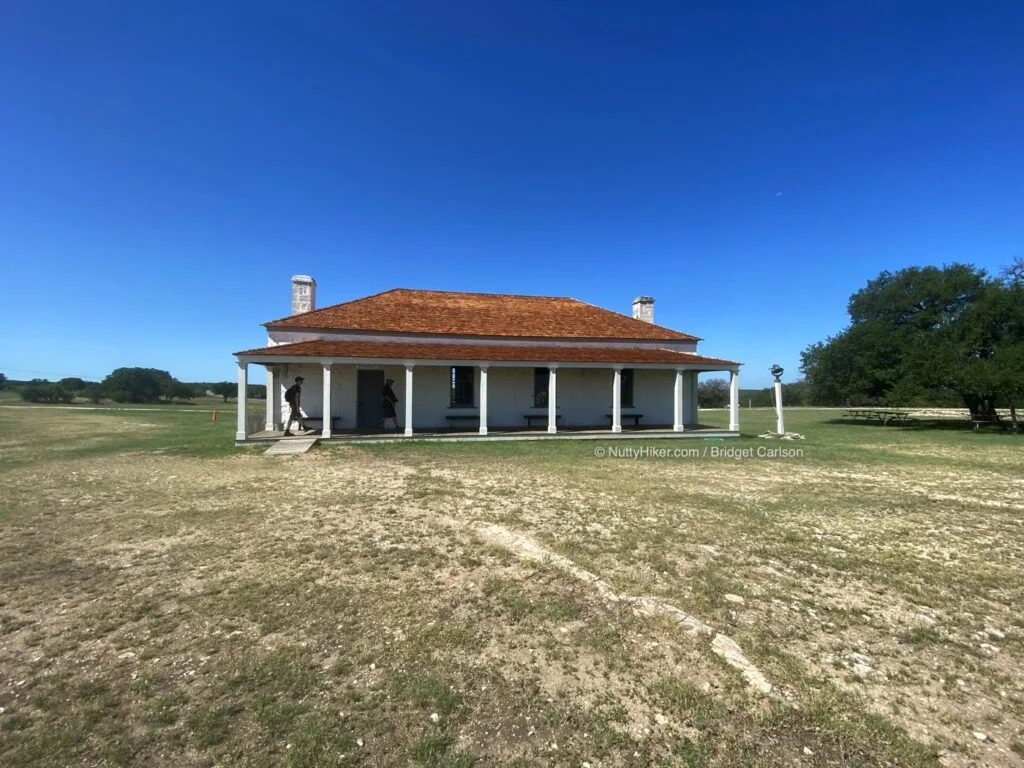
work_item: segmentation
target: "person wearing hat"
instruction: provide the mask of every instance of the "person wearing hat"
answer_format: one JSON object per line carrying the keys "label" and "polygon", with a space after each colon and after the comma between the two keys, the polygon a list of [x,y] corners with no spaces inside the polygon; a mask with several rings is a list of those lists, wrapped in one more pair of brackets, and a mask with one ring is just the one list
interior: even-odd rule
{"label": "person wearing hat", "polygon": [[386,423],[388,419],[394,420],[395,430],[399,429],[397,418],[396,406],[398,399],[391,386],[395,381],[388,377],[382,391],[382,421],[381,428],[386,430]]}
{"label": "person wearing hat", "polygon": [[302,431],[306,431],[306,427],[304,423],[300,408],[301,390],[301,385],[304,380],[303,376],[295,377],[295,383],[287,389],[284,396],[286,401],[290,406],[290,413],[284,431],[284,436],[292,436],[293,434],[290,430],[291,425],[294,420]]}

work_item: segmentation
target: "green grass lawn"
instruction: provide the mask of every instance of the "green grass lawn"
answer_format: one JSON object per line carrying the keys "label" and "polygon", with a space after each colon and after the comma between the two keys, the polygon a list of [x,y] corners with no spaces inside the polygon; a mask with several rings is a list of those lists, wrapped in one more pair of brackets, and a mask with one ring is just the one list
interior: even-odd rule
{"label": "green grass lawn", "polygon": [[[1024,624],[1018,608],[1024,589],[1024,501],[1021,490],[1021,437],[938,423],[904,428],[842,423],[840,411],[791,409],[785,425],[807,439],[784,443],[755,437],[775,426],[773,411],[743,409],[741,440],[342,444],[281,460],[233,447],[234,408],[218,415],[172,406],[158,410],[0,407],[0,765],[718,766],[1018,766],[1024,764]],[[728,638],[773,686],[767,696],[751,687],[721,652],[716,638]],[[698,456],[599,457],[595,449],[625,446],[700,449]],[[724,427],[726,411],[703,411],[701,422]],[[688,632],[671,611],[681,612],[708,631]],[[780,445],[800,453],[782,458],[756,454]]]}
{"label": "green grass lawn", "polygon": [[[95,403],[84,397],[76,397],[72,403],[61,404],[62,407],[98,408],[113,409],[177,409],[181,410],[194,409],[202,409],[207,410],[227,408],[234,410],[237,401],[233,397],[226,401],[220,396],[200,396],[187,401],[177,400],[170,403],[146,404],[118,403],[107,400]],[[0,391],[0,405],[19,405],[33,407],[37,404],[27,402],[22,397],[19,390],[8,387]],[[265,400],[249,399],[249,408],[261,407]]]}

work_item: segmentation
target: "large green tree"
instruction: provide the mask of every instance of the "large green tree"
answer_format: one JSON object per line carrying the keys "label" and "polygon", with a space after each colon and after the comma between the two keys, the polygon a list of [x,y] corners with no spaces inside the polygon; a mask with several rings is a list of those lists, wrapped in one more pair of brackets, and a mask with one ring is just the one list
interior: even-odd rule
{"label": "large green tree", "polygon": [[62,379],[58,383],[58,385],[66,390],[74,392],[82,391],[88,388],[89,383],[79,377],[67,377]]}
{"label": "large green tree", "polygon": [[947,403],[953,394],[976,415],[993,415],[995,407],[1008,405],[1019,396],[1022,354],[1021,315],[1023,311],[1021,269],[1017,264],[997,279],[988,278],[984,272],[970,265],[955,264],[944,267],[911,267],[895,273],[884,272],[849,299],[850,325],[841,333],[808,347],[802,354],[802,368],[810,388],[812,401],[821,404],[865,404],[906,405]]}
{"label": "large green tree", "polygon": [[978,297],[960,316],[956,322],[938,330],[933,343],[921,346],[914,355],[914,364],[921,377],[934,385],[948,387],[960,393],[973,416],[994,417],[996,407],[1010,407],[1016,421],[1016,406],[1024,396],[1024,273],[1010,268],[997,280],[988,281]]}
{"label": "large green tree", "polygon": [[192,385],[176,380],[178,379],[171,378],[170,382],[164,384],[164,389],[163,394],[166,401],[170,402],[176,399],[181,400],[191,400],[195,395],[194,388]]}
{"label": "large green tree", "polygon": [[105,378],[101,386],[103,392],[111,399],[118,402],[141,403],[157,403],[163,398],[169,401],[175,399],[192,399],[192,389],[172,377],[169,372],[161,369],[137,368],[118,368]]}
{"label": "large green tree", "polygon": [[721,379],[711,379],[698,383],[697,392],[699,405],[703,408],[719,408],[728,405],[730,398],[730,393],[729,384],[725,381]]}
{"label": "large green tree", "polygon": [[237,395],[237,384],[232,382],[224,381],[213,383],[210,387],[210,391],[217,395],[221,395],[226,403],[229,398]]}

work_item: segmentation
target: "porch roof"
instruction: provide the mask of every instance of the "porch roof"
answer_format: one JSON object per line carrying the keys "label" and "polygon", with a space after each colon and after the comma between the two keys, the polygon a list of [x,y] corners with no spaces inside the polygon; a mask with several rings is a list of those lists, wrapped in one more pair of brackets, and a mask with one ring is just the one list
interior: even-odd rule
{"label": "porch roof", "polygon": [[318,360],[329,358],[349,358],[361,360],[382,360],[399,362],[412,360],[547,363],[644,364],[661,364],[667,367],[705,365],[721,368],[739,366],[739,362],[667,349],[485,344],[413,343],[312,340],[242,351],[234,354],[250,362],[268,362],[275,358],[312,358]]}

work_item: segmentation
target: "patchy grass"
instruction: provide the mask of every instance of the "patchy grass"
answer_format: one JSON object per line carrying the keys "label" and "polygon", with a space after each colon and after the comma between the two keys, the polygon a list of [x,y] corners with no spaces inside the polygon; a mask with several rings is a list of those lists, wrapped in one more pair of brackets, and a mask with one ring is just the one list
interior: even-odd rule
{"label": "patchy grass", "polygon": [[[315,766],[339,765],[848,766],[1024,766],[1024,624],[1017,609],[1024,586],[1024,504],[1020,491],[1020,436],[962,430],[843,425],[834,411],[792,410],[786,426],[807,436],[799,458],[595,458],[596,442],[565,442],[335,446],[284,460],[232,447],[233,413],[214,423],[203,413],[0,407],[0,580],[0,764],[18,766],[45,764]],[[754,692],[702,635],[689,634],[670,618],[641,610],[610,595],[645,596],[683,611],[731,638],[774,685],[768,696]],[[775,445],[752,437],[774,426],[770,411],[744,411],[744,440],[659,444],[754,448]],[[485,525],[526,538],[531,558],[479,533]],[[702,422],[725,421],[724,412],[705,412]]]}

